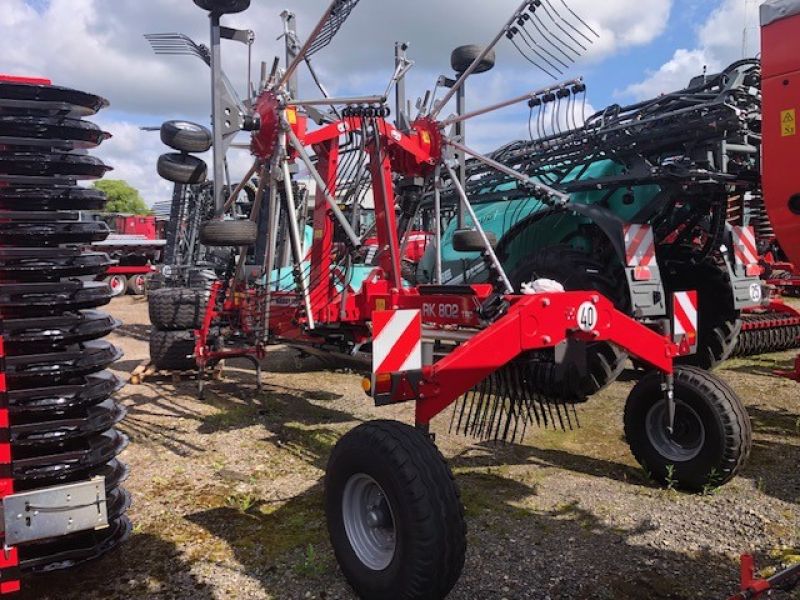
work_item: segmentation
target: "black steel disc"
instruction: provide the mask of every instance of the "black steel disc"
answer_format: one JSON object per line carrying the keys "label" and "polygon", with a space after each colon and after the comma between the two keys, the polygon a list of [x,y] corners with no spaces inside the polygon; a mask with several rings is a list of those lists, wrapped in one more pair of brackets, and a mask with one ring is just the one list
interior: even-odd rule
{"label": "black steel disc", "polygon": [[123,385],[122,381],[109,371],[103,371],[76,380],[67,384],[47,387],[12,390],[8,394],[9,406],[12,422],[34,418],[41,419],[43,415],[58,416],[86,408],[104,401],[120,389]]}
{"label": "black steel disc", "polygon": [[37,317],[18,319],[6,319],[3,323],[3,338],[8,353],[25,354],[49,351],[69,345],[101,338],[109,334],[121,325],[120,321],[105,313],[94,311],[84,311],[44,317]]}
{"label": "black steel disc", "polygon": [[55,474],[51,477],[44,477],[23,481],[15,480],[15,491],[27,491],[33,489],[82,481],[96,477],[104,477],[106,492],[110,491],[118,487],[128,478],[130,470],[127,464],[115,458],[105,463],[100,464],[86,470]]}
{"label": "black steel disc", "polygon": [[67,384],[72,378],[80,377],[103,370],[122,356],[122,352],[108,341],[97,340],[74,346],[64,351],[41,354],[13,355],[14,347],[6,348],[6,377],[9,389],[16,390],[20,388],[37,387],[52,384]]}
{"label": "black steel disc", "polygon": [[112,136],[93,123],[64,116],[0,116],[0,145],[17,147],[21,146],[48,147],[67,149],[83,149],[95,147]]}
{"label": "black steel disc", "polygon": [[82,116],[94,114],[100,110],[109,106],[109,102],[104,98],[91,94],[63,87],[9,82],[0,82],[0,114],[12,114],[17,113],[28,114],[33,113],[52,114],[71,113]]}
{"label": "black steel disc", "polygon": [[0,318],[51,315],[73,310],[96,308],[108,304],[111,299],[111,291],[108,285],[102,282],[84,282],[73,280],[60,282],[40,283],[10,283],[0,284]]}
{"label": "black steel disc", "polygon": [[38,421],[27,419],[22,423],[11,423],[11,442],[15,452],[24,447],[43,446],[49,446],[104,432],[112,428],[123,419],[127,411],[112,399],[108,399],[99,404],[82,409],[73,414]]}
{"label": "black steel disc", "polygon": [[104,209],[107,199],[106,195],[101,191],[90,188],[62,186],[50,188],[10,187],[4,188],[0,186],[0,210],[19,211],[45,211],[74,210],[95,211]]}
{"label": "black steel disc", "polygon": [[130,535],[132,527],[128,518],[123,515],[110,523],[108,528],[93,531],[81,532],[48,541],[23,546],[19,549],[20,569],[25,573],[42,573],[71,568],[83,563],[100,558],[127,540]]}
{"label": "black steel disc", "polygon": [[104,433],[85,438],[69,441],[46,453],[37,448],[23,447],[14,450],[12,469],[14,479],[30,483],[39,479],[65,478],[78,473],[86,473],[97,467],[110,461],[123,451],[128,443],[128,437],[114,429]]}
{"label": "black steel disc", "polygon": [[109,236],[110,231],[106,223],[101,221],[87,221],[25,222],[18,220],[3,222],[0,212],[0,244],[12,246],[39,247],[52,247],[61,244],[89,244],[105,240]]}
{"label": "black steel disc", "polygon": [[50,177],[54,176],[71,177],[78,179],[92,179],[101,177],[112,168],[104,164],[102,160],[92,156],[83,154],[9,151],[0,151],[0,180],[5,175],[14,176],[37,177]]}
{"label": "black steel disc", "polygon": [[11,210],[4,210],[0,207],[0,223],[12,222],[29,223],[48,223],[62,221],[80,221],[81,215],[79,211],[72,210],[68,211],[63,210],[45,211]]}
{"label": "black steel disc", "polygon": [[83,252],[76,248],[0,248],[0,281],[46,281],[64,277],[75,277],[103,274],[113,262],[106,253]]}

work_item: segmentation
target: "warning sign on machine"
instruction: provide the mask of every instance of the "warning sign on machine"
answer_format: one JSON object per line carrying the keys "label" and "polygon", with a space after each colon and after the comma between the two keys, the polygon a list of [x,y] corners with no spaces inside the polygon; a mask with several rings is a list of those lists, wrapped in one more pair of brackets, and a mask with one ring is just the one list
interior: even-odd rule
{"label": "warning sign on machine", "polygon": [[796,135],[797,131],[796,109],[789,109],[781,112],[781,129],[783,137],[792,136]]}

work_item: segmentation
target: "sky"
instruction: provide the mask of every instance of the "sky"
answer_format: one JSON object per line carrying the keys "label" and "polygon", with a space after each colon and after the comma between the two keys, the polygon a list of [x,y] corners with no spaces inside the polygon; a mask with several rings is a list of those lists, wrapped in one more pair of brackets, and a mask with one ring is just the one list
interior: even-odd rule
{"label": "sky", "polygon": [[[207,125],[210,121],[210,81],[208,68],[198,59],[180,56],[155,56],[144,38],[144,33],[181,32],[206,45],[209,37],[207,15],[190,0],[0,0],[0,73],[47,77],[57,84],[108,97],[112,105],[92,119],[115,136],[93,152],[115,168],[107,177],[128,180],[149,204],[170,199],[172,185],[156,176],[156,157],[166,151],[157,134],[139,130],[143,126],[157,126],[169,119],[186,119]],[[601,36],[569,72],[568,77],[583,76],[588,88],[588,110],[631,103],[684,87],[693,76],[721,69],[743,57],[759,53],[758,0],[566,0]],[[486,44],[520,4],[520,0],[361,0],[333,43],[312,59],[326,87],[335,95],[383,93],[392,74],[394,41],[410,42],[409,56],[416,63],[407,80],[411,99],[423,95],[442,74],[453,76],[448,60],[452,49],[463,44]],[[283,53],[281,10],[295,12],[301,39],[311,30],[328,0],[253,0],[249,11],[224,17],[224,25],[255,31],[254,67]],[[491,72],[475,76],[468,84],[468,109],[474,109],[524,93],[553,81],[524,60],[510,42],[503,38],[497,49],[497,66]],[[468,144],[485,152],[528,135],[528,108],[519,105],[470,121],[467,132]],[[223,49],[223,66],[238,89],[245,90],[247,55],[243,45],[226,42]],[[229,157],[234,175],[243,175],[252,160],[246,151],[235,151]],[[318,97],[307,76],[300,77],[305,97]],[[563,0],[547,0],[560,7]]]}

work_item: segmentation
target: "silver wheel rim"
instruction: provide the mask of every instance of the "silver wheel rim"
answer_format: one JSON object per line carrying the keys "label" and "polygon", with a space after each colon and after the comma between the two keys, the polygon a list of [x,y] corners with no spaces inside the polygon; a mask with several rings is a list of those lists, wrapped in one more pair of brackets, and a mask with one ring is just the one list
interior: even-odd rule
{"label": "silver wheel rim", "polygon": [[116,296],[121,294],[124,287],[124,282],[117,276],[113,276],[109,283],[113,295]]}
{"label": "silver wheel rim", "polygon": [[674,433],[670,434],[668,430],[669,414],[666,400],[661,400],[650,408],[647,414],[645,424],[646,431],[649,441],[660,454],[667,460],[677,462],[687,462],[698,456],[705,444],[705,428],[701,418],[693,408],[680,400],[676,400],[676,409]]}
{"label": "silver wheel rim", "polygon": [[396,537],[395,522],[390,503],[380,485],[369,475],[359,473],[351,476],[346,483],[343,494],[342,509],[343,522],[348,539],[353,550],[361,562],[371,570],[378,571],[386,569],[391,563],[394,557],[396,548]]}

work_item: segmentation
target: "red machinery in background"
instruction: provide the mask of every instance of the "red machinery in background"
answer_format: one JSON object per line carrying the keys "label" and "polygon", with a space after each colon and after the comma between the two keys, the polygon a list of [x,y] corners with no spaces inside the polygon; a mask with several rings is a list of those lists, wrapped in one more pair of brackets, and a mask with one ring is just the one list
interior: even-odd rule
{"label": "red machinery in background", "polygon": [[[800,112],[800,19],[800,0],[768,0],[761,7],[762,43],[763,140],[762,181],[766,208],[780,246],[792,263],[800,265],[800,170],[796,167],[800,155],[800,132],[797,119]],[[769,578],[757,578],[754,573],[754,558],[744,554],[741,566],[741,591],[728,600],[753,600],[775,591],[792,591],[800,585],[800,565],[796,565]],[[795,363],[795,371],[781,374],[800,381],[800,355]]]}
{"label": "red machinery in background", "polygon": [[94,217],[104,220],[112,230],[112,234],[104,241],[92,245],[95,249],[108,253],[117,263],[109,268],[104,279],[109,285],[115,297],[125,294],[142,295],[145,291],[145,278],[156,270],[154,266],[162,260],[162,254],[166,244],[163,229],[155,216],[131,215],[124,214],[110,215],[99,214]]}

